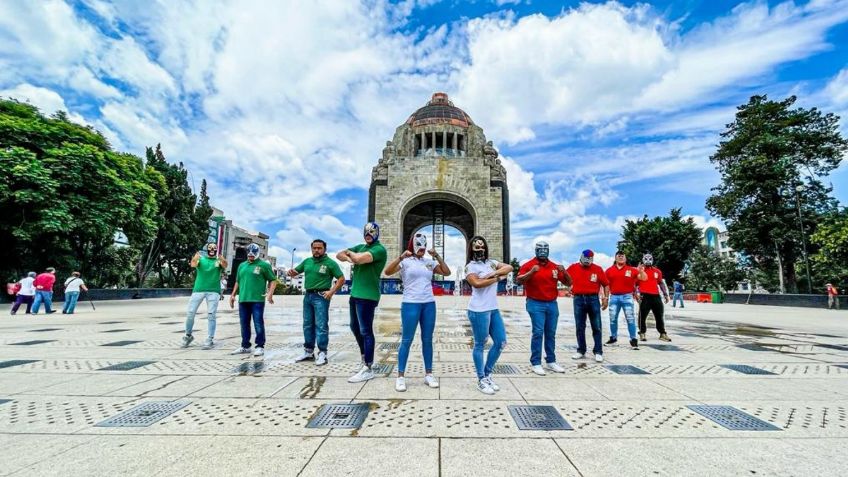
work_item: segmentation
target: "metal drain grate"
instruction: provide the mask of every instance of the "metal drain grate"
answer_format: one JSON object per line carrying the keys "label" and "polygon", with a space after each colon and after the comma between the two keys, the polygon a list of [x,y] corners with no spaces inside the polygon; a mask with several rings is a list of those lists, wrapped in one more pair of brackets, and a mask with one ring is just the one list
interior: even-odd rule
{"label": "metal drain grate", "polygon": [[756,344],[749,343],[745,344],[740,344],[735,346],[742,349],[745,349],[751,351],[763,352],[764,351],[772,351],[772,350],[766,347]]}
{"label": "metal drain grate", "polygon": [[704,405],[688,405],[687,407],[693,411],[698,413],[709,419],[730,430],[763,431],[782,430],[768,422],[766,422],[730,406]]}
{"label": "metal drain grate", "polygon": [[125,323],[122,321],[108,321],[104,322],[100,322],[99,324],[116,324]]}
{"label": "metal drain grate", "polygon": [[675,345],[663,344],[644,344],[641,346],[645,346],[654,349],[662,351],[686,351],[680,347]]}
{"label": "metal drain grate", "polygon": [[33,363],[40,361],[41,360],[9,360],[0,362],[0,368],[5,368],[23,365]]}
{"label": "metal drain grate", "polygon": [[521,374],[521,371],[515,365],[509,364],[496,364],[493,369],[493,374]]}
{"label": "metal drain grate", "polygon": [[829,344],[816,344],[815,346],[824,348],[842,351],[848,351],[848,346]]}
{"label": "metal drain grate", "polygon": [[103,344],[99,346],[115,347],[119,347],[144,342],[142,341],[124,340],[126,341],[119,341]]}
{"label": "metal drain grate", "polygon": [[393,369],[393,364],[376,363],[372,365],[372,372],[375,374],[390,374]]}
{"label": "metal drain grate", "polygon": [[59,328],[42,328],[44,329],[40,329],[28,330],[31,332],[43,332],[56,331],[63,330]]}
{"label": "metal drain grate", "polygon": [[110,330],[106,330],[100,332],[102,333],[116,333],[121,332],[132,331],[129,329],[112,329]]}
{"label": "metal drain grate", "polygon": [[606,365],[603,367],[617,374],[628,375],[646,375],[650,373],[642,369],[632,365]]}
{"label": "metal drain grate", "polygon": [[189,402],[154,401],[156,402],[146,402],[135,407],[118,415],[96,424],[97,427],[146,427],[183,408],[189,404]]}
{"label": "metal drain grate", "polygon": [[155,361],[126,361],[128,362],[119,363],[97,369],[99,371],[123,371],[130,370],[146,366],[155,363]]}
{"label": "metal drain grate", "polygon": [[0,399],[0,405],[3,404],[13,401],[10,399]]}
{"label": "metal drain grate", "polygon": [[747,365],[733,364],[719,365],[721,367],[735,371],[745,374],[754,375],[775,375],[775,373],[759,368]]}
{"label": "metal drain grate", "polygon": [[509,411],[520,430],[573,430],[573,428],[560,414],[554,406],[522,405],[508,405]]}
{"label": "metal drain grate", "polygon": [[834,366],[842,368],[848,369],[848,364],[835,364],[837,365],[832,365]]}
{"label": "metal drain grate", "polygon": [[266,366],[264,361],[248,361],[250,362],[245,362],[233,368],[232,372],[241,375],[251,375],[258,374],[265,370]]}
{"label": "metal drain grate", "polygon": [[397,350],[399,349],[400,343],[383,343],[379,346],[381,351],[386,351]]}
{"label": "metal drain grate", "polygon": [[58,341],[56,340],[30,340],[32,341],[27,341],[15,343],[11,343],[11,345],[29,346],[53,342]]}
{"label": "metal drain grate", "polygon": [[360,427],[369,413],[370,405],[366,403],[360,404],[327,404],[321,407],[317,414],[308,422],[306,428],[351,428],[356,429]]}

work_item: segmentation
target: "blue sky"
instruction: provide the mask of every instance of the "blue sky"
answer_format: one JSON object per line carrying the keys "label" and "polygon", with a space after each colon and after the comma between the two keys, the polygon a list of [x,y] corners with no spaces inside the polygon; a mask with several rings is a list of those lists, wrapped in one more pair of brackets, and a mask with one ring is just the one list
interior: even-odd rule
{"label": "blue sky", "polygon": [[[99,128],[117,149],[143,155],[144,147],[161,143],[169,160],[185,162],[197,182],[206,177],[213,203],[240,224],[272,235],[272,252],[287,264],[292,246],[305,253],[311,237],[325,237],[333,251],[358,241],[365,218],[370,171],[397,127],[436,91],[447,92],[456,105],[466,110],[498,148],[507,169],[512,203],[512,256],[528,258],[537,239],[550,241],[554,259],[571,262],[581,249],[594,247],[602,264],[612,255],[624,220],[680,207],[700,224],[715,223],[703,206],[718,177],[709,161],[722,128],[751,94],[766,93],[776,99],[796,93],[800,105],[848,115],[848,0],[726,2],[722,1],[586,2],[459,0],[285,2],[281,1],[109,2],[90,0],[32,2],[17,0],[0,2],[0,95],[31,102],[47,113],[65,109],[74,120]],[[848,203],[848,173],[843,165],[831,178],[837,198]],[[462,241],[456,234],[448,240],[447,260],[455,268],[462,261]]]}

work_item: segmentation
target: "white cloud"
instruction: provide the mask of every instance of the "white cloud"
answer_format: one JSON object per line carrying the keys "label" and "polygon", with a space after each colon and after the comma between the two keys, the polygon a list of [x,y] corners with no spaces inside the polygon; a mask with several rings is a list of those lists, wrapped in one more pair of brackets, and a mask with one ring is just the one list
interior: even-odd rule
{"label": "white cloud", "polygon": [[848,105],[848,67],[841,70],[827,85],[824,92],[829,96],[834,103],[838,105]]}

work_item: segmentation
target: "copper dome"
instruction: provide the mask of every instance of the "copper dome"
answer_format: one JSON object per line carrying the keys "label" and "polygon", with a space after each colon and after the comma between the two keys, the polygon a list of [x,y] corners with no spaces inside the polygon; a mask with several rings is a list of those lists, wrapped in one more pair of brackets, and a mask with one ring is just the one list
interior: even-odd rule
{"label": "copper dome", "polygon": [[433,124],[448,124],[461,127],[467,127],[474,124],[470,117],[461,109],[455,106],[450,102],[446,93],[434,93],[431,100],[423,107],[414,112],[409,118],[406,123],[414,127],[419,126]]}

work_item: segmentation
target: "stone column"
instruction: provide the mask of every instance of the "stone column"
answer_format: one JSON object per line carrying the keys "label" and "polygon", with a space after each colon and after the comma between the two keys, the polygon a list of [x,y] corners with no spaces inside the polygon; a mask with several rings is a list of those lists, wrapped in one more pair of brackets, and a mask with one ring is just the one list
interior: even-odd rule
{"label": "stone column", "polygon": [[[442,131],[443,143],[443,152],[448,149],[447,140],[447,133],[446,131]],[[443,153],[443,155],[447,155],[445,154]]]}

